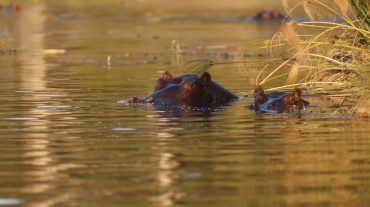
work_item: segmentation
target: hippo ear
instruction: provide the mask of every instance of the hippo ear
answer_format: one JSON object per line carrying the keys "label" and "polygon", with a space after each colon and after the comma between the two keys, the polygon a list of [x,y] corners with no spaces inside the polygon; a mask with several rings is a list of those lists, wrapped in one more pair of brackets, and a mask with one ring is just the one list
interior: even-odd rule
{"label": "hippo ear", "polygon": [[300,88],[295,88],[293,92],[293,96],[294,100],[300,100],[301,98],[301,94],[302,92]]}
{"label": "hippo ear", "polygon": [[211,75],[207,72],[205,72],[201,77],[202,83],[205,85],[209,85],[211,81]]}
{"label": "hippo ear", "polygon": [[264,93],[263,86],[261,85],[256,85],[255,87],[254,85],[253,92],[255,93],[260,92]]}
{"label": "hippo ear", "polygon": [[172,74],[168,71],[165,71],[162,76],[163,79],[168,80],[173,78]]}

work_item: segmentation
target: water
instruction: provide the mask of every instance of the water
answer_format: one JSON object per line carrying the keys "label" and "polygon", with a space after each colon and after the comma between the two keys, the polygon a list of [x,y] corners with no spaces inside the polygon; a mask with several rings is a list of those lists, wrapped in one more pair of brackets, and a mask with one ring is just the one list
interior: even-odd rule
{"label": "water", "polygon": [[[238,21],[205,20],[200,13],[194,18],[161,18],[160,14],[125,13],[116,8],[116,3],[104,4],[104,13],[97,4],[83,5],[66,2],[25,4],[19,13],[0,13],[1,43],[4,50],[16,48],[16,53],[6,53],[0,56],[0,127],[0,205],[39,206],[252,206],[370,206],[370,130],[369,121],[339,114],[332,114],[317,106],[312,98],[307,97],[314,104],[302,114],[258,115],[244,107],[251,102],[248,97],[233,103],[216,112],[187,112],[159,111],[149,106],[129,106],[116,102],[134,96],[143,97],[152,91],[153,83],[163,71],[168,70],[178,75],[184,72],[180,66],[189,59],[211,57],[219,61],[231,61],[230,55],[235,54],[245,43],[252,60],[268,58],[258,56],[255,42],[271,37],[278,27],[278,23],[258,23]],[[212,78],[239,95],[251,90],[251,86],[238,65],[221,65],[211,69]],[[181,53],[176,53],[176,43],[181,47]],[[255,67],[257,63],[251,61],[250,66]],[[166,17],[177,16],[169,12]]]}

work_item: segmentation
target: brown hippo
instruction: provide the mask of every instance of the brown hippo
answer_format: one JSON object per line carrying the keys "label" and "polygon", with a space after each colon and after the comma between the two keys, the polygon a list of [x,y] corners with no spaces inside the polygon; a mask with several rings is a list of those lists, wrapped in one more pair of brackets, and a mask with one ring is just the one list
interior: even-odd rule
{"label": "brown hippo", "polygon": [[292,94],[288,94],[283,92],[276,92],[265,94],[263,89],[261,85],[254,86],[253,94],[254,102],[248,107],[251,109],[259,112],[266,113],[275,113],[288,112],[295,107],[300,110],[304,109],[309,103],[301,98],[302,93],[300,88],[295,88]]}
{"label": "brown hippo", "polygon": [[129,100],[129,103],[144,103],[158,106],[203,107],[214,107],[221,106],[238,99],[238,97],[220,85],[211,80],[211,76],[207,71],[200,77],[190,74],[174,77],[169,72],[165,72],[162,77],[157,80],[155,84],[154,92],[142,99],[134,97]]}

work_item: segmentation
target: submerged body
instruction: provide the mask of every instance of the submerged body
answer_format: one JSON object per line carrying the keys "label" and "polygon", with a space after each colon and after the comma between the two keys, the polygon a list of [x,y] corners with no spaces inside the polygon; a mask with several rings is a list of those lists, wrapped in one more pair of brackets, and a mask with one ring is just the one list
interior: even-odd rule
{"label": "submerged body", "polygon": [[238,99],[238,97],[220,85],[211,80],[210,74],[206,72],[200,77],[190,74],[174,77],[169,72],[165,72],[162,78],[156,80],[154,92],[142,99],[134,97],[129,100],[129,103],[140,103],[151,104],[157,106],[161,106],[168,107],[166,106],[193,107],[214,107],[221,106]]}
{"label": "submerged body", "polygon": [[300,88],[295,88],[292,94],[288,94],[283,92],[277,92],[265,94],[262,86],[258,85],[259,86],[254,87],[253,94],[254,101],[249,107],[249,108],[258,112],[267,113],[277,113],[288,112],[295,108],[299,110],[303,110],[310,103],[300,97],[302,93]]}

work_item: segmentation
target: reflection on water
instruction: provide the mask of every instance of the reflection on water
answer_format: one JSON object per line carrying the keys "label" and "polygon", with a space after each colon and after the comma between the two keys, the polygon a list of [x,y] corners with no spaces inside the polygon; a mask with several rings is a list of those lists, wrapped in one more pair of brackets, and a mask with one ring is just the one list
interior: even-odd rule
{"label": "reflection on water", "polygon": [[21,204],[21,201],[18,199],[2,198],[0,198],[0,206],[4,206],[15,205]]}
{"label": "reflection on water", "polygon": [[[53,3],[27,3],[18,14],[1,13],[0,26],[7,36],[7,44],[26,52],[0,55],[0,102],[2,106],[0,110],[0,205],[46,206],[251,206],[368,206],[370,190],[370,128],[369,121],[329,113],[313,105],[301,114],[257,115],[244,107],[250,103],[249,97],[242,99],[216,111],[181,111],[162,110],[147,106],[131,106],[116,102],[134,96],[142,97],[150,93],[154,82],[163,71],[169,70],[176,75],[183,73],[183,63],[192,58],[212,57],[219,61],[227,61],[244,56],[249,61],[241,74],[238,65],[216,65],[211,71],[213,79],[237,94],[251,90],[248,78],[252,73],[249,69],[257,66],[261,68],[270,60],[263,55],[258,56],[261,41],[272,34],[279,25],[275,23],[259,24],[255,22],[208,20],[186,16],[177,19],[159,18],[154,22],[141,19],[149,14],[117,10],[115,3],[102,3],[103,13],[95,3],[83,7],[79,4],[65,2]],[[65,49],[66,53],[47,54],[33,51],[52,48]],[[213,13],[208,16],[227,15]],[[162,15],[157,12],[150,17]],[[169,13],[165,17],[177,15]],[[323,101],[309,100],[314,103]]]}
{"label": "reflection on water", "polygon": [[[25,134],[27,142],[25,143],[26,151],[23,155],[27,161],[26,163],[34,166],[34,170],[25,172],[25,176],[34,177],[35,181],[39,181],[34,184],[23,187],[23,192],[38,193],[48,192],[51,188],[51,185],[41,181],[53,180],[53,175],[49,171],[49,165],[52,161],[52,157],[48,151],[49,139],[48,140],[47,128],[48,122],[46,118],[48,115],[48,111],[33,107],[28,113],[32,117],[36,117],[37,123],[32,119],[24,120],[23,125],[27,126],[32,130],[36,131],[39,133]],[[18,33],[20,38],[19,45],[20,48],[44,48],[44,37],[45,17],[43,14],[44,9],[45,9],[43,4],[38,4],[40,5],[30,7],[20,14],[18,22],[19,26],[19,30]],[[46,64],[43,56],[19,56],[19,62],[21,63],[20,70],[20,89],[26,89],[32,91],[43,91],[47,90],[46,81]],[[27,97],[27,100],[31,103],[37,101],[34,97]]]}
{"label": "reflection on water", "polygon": [[[38,104],[51,102],[53,97],[60,97],[52,94],[40,94],[49,92],[47,84],[47,64],[43,55],[22,55],[17,57],[16,61],[19,62],[19,87],[20,91],[25,90],[19,96],[21,102],[27,102],[30,109],[24,112],[30,117],[18,117],[5,119],[11,121],[24,121],[20,123],[26,128],[34,133],[23,133],[21,137],[25,140],[23,152],[24,161],[23,164],[31,166],[29,170],[23,172],[23,176],[31,178],[33,182],[22,187],[21,192],[28,194],[46,194],[55,188],[55,182],[58,172],[76,167],[76,165],[68,163],[58,164],[52,164],[55,162],[49,148],[51,144],[50,124],[49,117],[54,114],[48,108],[65,108],[65,106],[41,106]],[[17,34],[19,35],[19,48],[28,49],[41,49],[45,48],[45,28],[46,16],[44,15],[45,9],[44,3],[30,6],[19,14]],[[46,198],[37,202],[31,201],[26,202],[28,206],[32,206],[47,207],[66,199],[70,194],[63,192],[56,197]]]}
{"label": "reflection on water", "polygon": [[180,176],[177,169],[181,167],[179,162],[176,158],[174,154],[170,153],[171,144],[165,142],[176,136],[175,132],[183,129],[174,126],[176,122],[175,118],[159,117],[156,116],[148,118],[155,118],[159,129],[156,133],[156,137],[159,142],[158,150],[159,154],[158,170],[158,178],[160,195],[156,196],[157,197],[153,200],[158,202],[160,206],[166,207],[175,206],[175,202],[184,196],[184,192],[182,192],[178,189],[176,189],[175,180],[179,179]]}

